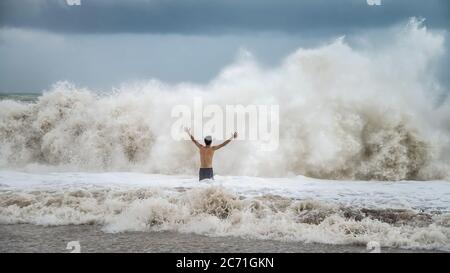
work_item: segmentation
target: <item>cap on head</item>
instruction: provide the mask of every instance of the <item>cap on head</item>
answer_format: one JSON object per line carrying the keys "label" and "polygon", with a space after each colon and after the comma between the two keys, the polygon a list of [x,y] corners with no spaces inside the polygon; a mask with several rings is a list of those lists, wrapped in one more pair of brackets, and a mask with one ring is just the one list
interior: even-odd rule
{"label": "cap on head", "polygon": [[212,141],[212,137],[210,136],[206,136],[204,139],[204,141],[207,146],[211,145]]}

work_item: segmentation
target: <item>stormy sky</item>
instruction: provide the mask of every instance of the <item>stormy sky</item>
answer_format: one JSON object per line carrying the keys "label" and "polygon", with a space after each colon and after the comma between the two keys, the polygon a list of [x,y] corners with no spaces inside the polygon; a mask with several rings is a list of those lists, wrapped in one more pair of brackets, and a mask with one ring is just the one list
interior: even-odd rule
{"label": "stormy sky", "polygon": [[426,25],[431,29],[448,31],[450,27],[450,0],[382,0],[380,6],[367,5],[367,0],[163,0],[80,0],[81,5],[68,5],[66,0],[1,0],[0,5],[0,92],[39,92],[59,80],[68,80],[78,85],[92,88],[107,89],[124,81],[154,78],[173,83],[182,81],[205,82],[211,79],[226,65],[232,63],[241,49],[250,50],[259,61],[266,65],[273,65],[297,48],[320,45],[342,35],[350,36],[383,29],[406,21],[413,16],[426,18]]}

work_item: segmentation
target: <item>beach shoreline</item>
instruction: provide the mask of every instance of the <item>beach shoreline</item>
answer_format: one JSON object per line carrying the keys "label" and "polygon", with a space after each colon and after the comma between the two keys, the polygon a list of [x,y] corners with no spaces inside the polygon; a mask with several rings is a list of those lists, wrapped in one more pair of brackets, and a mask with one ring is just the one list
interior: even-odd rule
{"label": "beach shoreline", "polygon": [[[297,242],[290,242],[270,240],[256,240],[230,236],[222,237],[210,237],[202,235],[163,231],[165,232],[134,232],[104,233],[99,225],[79,225],[45,226],[26,224],[13,224],[11,225],[0,225],[0,253],[26,252],[35,253],[70,253],[71,249],[66,249],[68,242],[79,241],[82,253],[96,253],[100,252],[111,253],[119,253],[123,252],[130,253],[176,253],[180,252],[193,253],[207,253],[211,252],[226,253],[347,253],[369,253],[365,246],[353,245],[338,245]],[[398,253],[436,253],[441,251],[434,250],[389,248],[381,248],[381,252]]]}

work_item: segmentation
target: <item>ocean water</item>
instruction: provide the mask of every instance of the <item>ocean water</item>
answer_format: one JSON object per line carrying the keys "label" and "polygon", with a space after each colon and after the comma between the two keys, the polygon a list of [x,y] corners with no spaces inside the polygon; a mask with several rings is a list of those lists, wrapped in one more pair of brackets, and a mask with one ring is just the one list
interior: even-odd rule
{"label": "ocean water", "polygon": [[[372,241],[390,249],[431,250],[450,251],[450,102],[443,94],[449,93],[433,76],[436,63],[445,51],[445,35],[427,30],[417,19],[389,31],[390,41],[382,44],[369,37],[357,48],[341,38],[317,48],[298,49],[275,67],[265,67],[247,53],[206,84],[169,84],[154,80],[127,83],[106,92],[78,87],[72,83],[60,82],[38,95],[2,94],[0,102],[0,225],[3,229],[16,225],[42,231],[41,226],[61,227],[91,225],[108,236],[116,234],[168,232],[174,234],[194,234],[211,238],[241,238],[296,243],[314,243],[337,246],[363,246]],[[278,104],[280,108],[280,142],[277,151],[259,151],[251,141],[235,141],[217,153],[215,160],[216,180],[197,182],[198,154],[191,142],[171,139],[171,110],[175,105],[190,103],[193,97],[201,97],[205,104]]]}
{"label": "ocean water", "polygon": [[28,103],[37,102],[40,95],[43,95],[40,93],[0,93],[0,101],[3,100],[9,100],[23,102]]}

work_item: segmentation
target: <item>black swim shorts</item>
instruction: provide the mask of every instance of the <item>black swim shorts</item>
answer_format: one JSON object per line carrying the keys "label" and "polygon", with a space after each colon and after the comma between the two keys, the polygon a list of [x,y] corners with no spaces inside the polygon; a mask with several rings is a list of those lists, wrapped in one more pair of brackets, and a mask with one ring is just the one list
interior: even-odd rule
{"label": "black swim shorts", "polygon": [[199,173],[199,181],[203,180],[204,179],[214,179],[213,168],[200,168]]}

